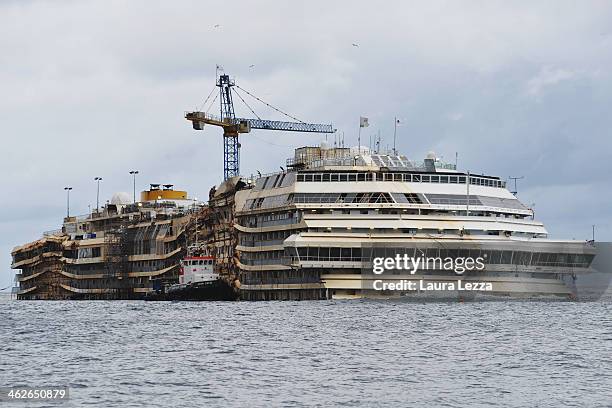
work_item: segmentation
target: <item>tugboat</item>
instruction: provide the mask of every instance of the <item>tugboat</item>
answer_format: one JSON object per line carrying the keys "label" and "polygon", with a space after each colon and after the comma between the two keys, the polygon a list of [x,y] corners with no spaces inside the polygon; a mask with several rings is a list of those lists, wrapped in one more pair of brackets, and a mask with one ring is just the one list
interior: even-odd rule
{"label": "tugboat", "polygon": [[179,284],[164,285],[148,295],[147,300],[193,301],[207,301],[236,300],[238,297],[238,283],[231,285],[227,281],[220,277],[219,273],[215,272],[215,260],[213,256],[204,254],[198,255],[194,255],[194,248],[188,248],[188,255],[180,261],[179,280]]}

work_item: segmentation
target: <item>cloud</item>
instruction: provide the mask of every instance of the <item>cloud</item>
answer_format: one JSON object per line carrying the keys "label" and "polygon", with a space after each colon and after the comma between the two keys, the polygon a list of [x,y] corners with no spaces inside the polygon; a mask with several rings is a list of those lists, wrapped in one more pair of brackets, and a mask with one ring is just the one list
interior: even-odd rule
{"label": "cloud", "polygon": [[459,112],[454,112],[456,113],[451,113],[448,115],[448,119],[452,121],[458,121],[462,119],[463,118],[463,114]]}
{"label": "cloud", "polygon": [[536,76],[530,79],[527,83],[527,94],[534,96],[540,95],[545,88],[553,86],[563,81],[567,81],[576,77],[576,73],[572,71],[559,68],[543,67]]}

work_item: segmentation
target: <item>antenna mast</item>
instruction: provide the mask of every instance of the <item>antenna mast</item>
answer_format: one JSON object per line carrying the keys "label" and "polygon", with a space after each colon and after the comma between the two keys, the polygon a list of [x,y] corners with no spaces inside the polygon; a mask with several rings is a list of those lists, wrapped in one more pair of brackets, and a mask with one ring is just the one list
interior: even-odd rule
{"label": "antenna mast", "polygon": [[516,196],[517,194],[517,180],[523,179],[524,177],[525,176],[515,177],[510,176],[509,179],[514,181],[514,191],[511,191],[512,194]]}

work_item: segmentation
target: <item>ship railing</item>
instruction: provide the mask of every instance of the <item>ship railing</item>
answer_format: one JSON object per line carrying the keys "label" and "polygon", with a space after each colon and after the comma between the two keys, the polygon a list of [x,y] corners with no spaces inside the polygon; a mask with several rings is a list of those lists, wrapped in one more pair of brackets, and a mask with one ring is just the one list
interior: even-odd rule
{"label": "ship railing", "polygon": [[442,162],[441,161],[437,161],[436,163],[435,161],[435,168],[437,169],[452,170],[456,170],[457,168],[457,166],[455,164]]}
{"label": "ship railing", "polygon": [[269,240],[253,242],[245,242],[244,241],[243,246],[255,248],[270,246],[277,245],[281,245],[284,243],[285,239],[277,239],[275,240]]}
{"label": "ship railing", "polygon": [[60,235],[63,233],[63,229],[59,228],[59,229],[50,230],[46,231],[43,232],[43,237],[48,237]]}
{"label": "ship railing", "polygon": [[72,223],[80,221],[83,221],[91,218],[91,214],[84,214],[80,215],[71,215],[67,217],[64,217],[64,223]]}
{"label": "ship railing", "polygon": [[242,263],[246,265],[253,266],[275,265],[287,265],[286,261],[281,257],[282,258],[262,259],[250,260],[246,260]]}
{"label": "ship railing", "polygon": [[299,266],[299,260],[297,257],[293,256],[283,256],[279,259],[281,259],[282,264],[286,266],[297,267]]}
{"label": "ship railing", "polygon": [[[346,155],[343,156],[335,157],[330,157],[300,158],[296,159],[294,158],[290,158],[286,159],[286,164],[288,168],[303,166],[311,168],[314,168],[326,166],[354,166],[358,163],[354,156]],[[362,164],[361,162],[358,164]]]}
{"label": "ship railing", "polygon": [[299,258],[296,256],[286,256],[281,258],[283,265],[294,267],[298,267],[302,266],[302,263],[329,263],[334,262],[351,263],[355,265],[362,265],[366,264],[371,261],[368,257],[354,257],[330,256],[326,257],[310,256],[300,256]]}
{"label": "ship railing", "polygon": [[248,225],[248,227],[252,228],[263,227],[274,226],[295,224],[299,222],[297,218],[282,218],[284,219],[272,220],[260,221],[258,226],[258,224],[256,223],[252,223],[255,225]]}
{"label": "ship railing", "polygon": [[246,182],[254,185],[258,179],[273,176],[285,173],[287,173],[287,171],[275,171],[277,172],[263,173],[258,173],[257,175],[251,174],[248,176],[239,176]]}

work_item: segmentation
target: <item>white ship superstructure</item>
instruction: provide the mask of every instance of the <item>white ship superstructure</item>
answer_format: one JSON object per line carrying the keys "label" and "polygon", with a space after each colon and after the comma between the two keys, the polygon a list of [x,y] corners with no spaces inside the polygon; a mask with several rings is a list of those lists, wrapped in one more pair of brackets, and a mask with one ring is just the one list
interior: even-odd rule
{"label": "white ship superstructure", "polygon": [[[418,165],[399,154],[370,152],[367,148],[336,148],[323,144],[319,147],[296,148],[295,157],[286,161],[289,170],[259,177],[252,182],[252,187],[236,192],[236,229],[238,233],[237,249],[242,295],[246,299],[301,299],[358,297],[365,295],[363,269],[371,255],[368,248],[388,248],[390,254],[400,248],[407,253],[432,257],[485,257],[485,270],[466,272],[461,278],[466,281],[475,280],[492,282],[492,295],[573,295],[573,281],[588,271],[595,252],[593,246],[583,241],[551,240],[543,224],[534,219],[533,211],[521,203],[499,177],[458,172],[454,165],[444,164],[432,154]],[[418,271],[412,278],[432,281],[457,281],[458,275],[445,270]],[[380,295],[410,294],[384,292]]]}

